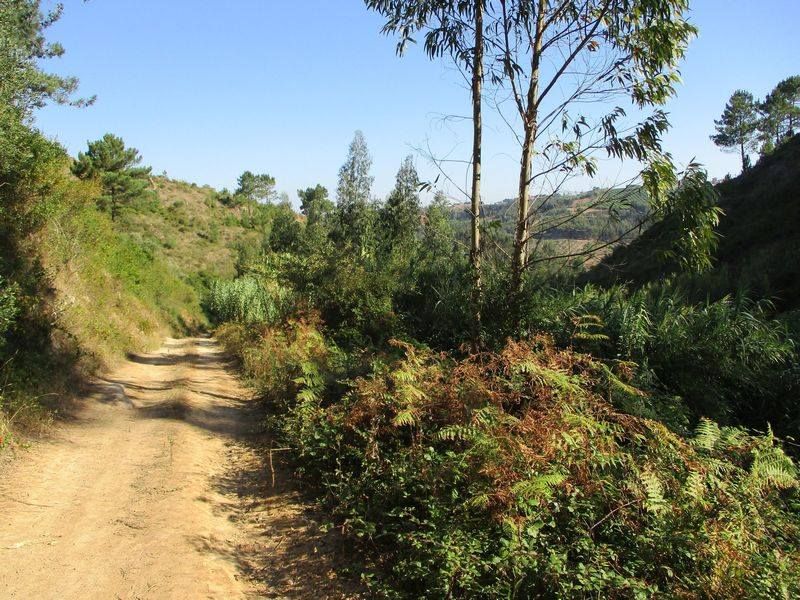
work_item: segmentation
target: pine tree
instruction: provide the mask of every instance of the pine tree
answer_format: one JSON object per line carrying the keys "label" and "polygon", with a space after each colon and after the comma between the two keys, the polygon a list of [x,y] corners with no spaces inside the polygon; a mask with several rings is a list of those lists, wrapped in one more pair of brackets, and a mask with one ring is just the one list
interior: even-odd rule
{"label": "pine tree", "polygon": [[715,121],[716,133],[709,137],[713,142],[727,151],[740,153],[743,171],[747,170],[750,164],[748,153],[755,150],[759,123],[755,100],[750,92],[743,90],[736,90],[727,103],[720,119]]}
{"label": "pine tree", "polygon": [[269,203],[276,198],[275,186],[276,182],[275,178],[267,174],[255,174],[250,171],[246,171],[237,179],[238,187],[235,193],[253,202]]}
{"label": "pine tree", "polygon": [[88,143],[88,149],[86,153],[81,152],[72,167],[72,172],[78,177],[84,179],[99,179],[104,193],[99,200],[100,205],[109,208],[112,220],[117,219],[124,205],[143,195],[149,183],[150,167],[136,167],[142,160],[138,150],[134,148],[126,148],[123,139],[108,132],[102,139]]}
{"label": "pine tree", "polygon": [[794,135],[797,127],[800,122],[800,76],[792,76],[781,81],[767,96],[764,101],[758,104],[758,110],[761,116],[759,124],[759,136],[762,143],[761,150],[762,155],[770,153],[786,139]]}
{"label": "pine tree", "polygon": [[324,186],[317,184],[314,188],[309,187],[304,190],[298,190],[298,195],[301,204],[300,209],[302,214],[306,216],[306,220],[307,226],[315,225],[321,222],[327,221],[334,208],[334,204],[328,199],[328,191]]}

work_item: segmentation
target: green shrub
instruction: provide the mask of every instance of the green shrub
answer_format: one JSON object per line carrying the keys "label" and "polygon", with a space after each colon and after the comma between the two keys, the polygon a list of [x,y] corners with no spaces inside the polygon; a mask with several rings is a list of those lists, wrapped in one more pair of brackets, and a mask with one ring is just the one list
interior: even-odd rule
{"label": "green shrub", "polygon": [[[526,325],[530,330],[551,332],[562,346],[573,346],[605,358],[632,361],[640,366],[638,383],[661,393],[654,396],[654,401],[663,400],[662,408],[648,415],[667,419],[673,425],[680,425],[663,411],[679,403],[685,404],[696,418],[706,416],[722,421],[758,424],[763,430],[769,421],[784,434],[796,435],[800,428],[800,412],[790,397],[800,382],[793,367],[797,362],[795,346],[785,326],[780,321],[769,319],[770,304],[753,302],[744,297],[725,297],[713,302],[691,304],[682,292],[666,283],[644,287],[632,292],[622,287],[604,289],[588,286],[568,292],[544,289],[529,297]],[[596,318],[596,326],[587,331],[585,317]]]}
{"label": "green shrub", "polygon": [[327,345],[314,319],[303,318],[288,320],[276,326],[236,323],[230,322],[217,329],[216,335],[230,353],[235,355],[241,360],[244,371],[249,376],[263,396],[268,399],[279,409],[286,409],[300,390],[305,377],[313,377],[329,371],[338,352]]}
{"label": "green shrub", "polygon": [[755,436],[705,420],[687,437],[675,434],[656,421],[619,412],[607,399],[620,394],[647,395],[631,385],[636,375],[631,364],[601,362],[571,350],[558,350],[549,337],[540,336],[529,342],[511,342],[501,351],[461,359],[396,342],[399,357],[373,355],[371,372],[342,385],[348,361],[326,345],[309,321],[284,327],[259,329],[230,326],[221,335],[281,410],[285,442],[294,449],[299,472],[320,491],[341,527],[378,549],[390,573],[388,580],[369,576],[378,594],[390,597],[451,598],[455,597],[788,598],[800,594],[800,521],[797,470],[770,436]]}
{"label": "green shrub", "polygon": [[14,283],[8,283],[0,276],[0,358],[4,358],[4,351],[6,343],[6,334],[12,328],[19,313],[18,297],[19,293],[19,286]]}

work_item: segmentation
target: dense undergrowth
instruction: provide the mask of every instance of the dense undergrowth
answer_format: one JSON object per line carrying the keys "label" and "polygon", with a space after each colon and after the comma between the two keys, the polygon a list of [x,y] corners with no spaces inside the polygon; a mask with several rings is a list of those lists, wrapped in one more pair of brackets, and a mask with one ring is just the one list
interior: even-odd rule
{"label": "dense undergrowth", "polygon": [[638,367],[626,361],[601,361],[571,348],[558,348],[549,334],[507,344],[497,351],[461,356],[396,341],[378,353],[348,353],[325,340],[314,317],[294,318],[281,325],[225,324],[218,333],[223,343],[240,357],[246,371],[277,409],[283,441],[292,447],[298,471],[329,507],[336,522],[380,554],[386,571],[371,583],[376,594],[392,597],[790,597],[799,592],[797,538],[800,526],[796,468],[770,434],[760,436],[702,419],[687,436],[675,433],[659,421],[620,410],[619,406],[647,405],[652,395],[633,386]]}
{"label": "dense undergrowth", "polygon": [[527,326],[531,331],[547,331],[563,346],[569,345],[604,359],[630,361],[637,365],[636,384],[651,391],[648,402],[631,399],[620,406],[625,412],[659,419],[678,432],[686,432],[703,415],[725,423],[748,424],[764,431],[769,422],[782,435],[796,437],[800,431],[800,412],[796,400],[800,385],[800,373],[797,368],[797,350],[789,327],[782,320],[773,318],[774,310],[769,300],[753,301],[744,295],[726,296],[712,302],[693,303],[689,294],[668,282],[632,290],[617,286],[604,289],[589,285],[566,293],[551,288],[530,295]]}
{"label": "dense undergrowth", "polygon": [[[508,279],[501,253],[485,255],[481,340],[472,337],[469,267],[442,199],[422,210],[411,186],[404,186],[400,171],[396,190],[384,206],[367,205],[362,229],[318,193],[304,207],[305,225],[265,239],[262,253],[243,263],[239,279],[214,283],[205,301],[218,335],[272,408],[274,432],[291,451],[296,471],[329,509],[333,524],[363,541],[363,548],[377,559],[378,567],[364,576],[374,594],[385,597],[632,598],[791,598],[800,593],[800,502],[794,438],[800,433],[798,352],[791,315],[781,315],[771,301],[755,299],[742,290],[699,300],[678,270],[655,281],[608,285],[576,284],[582,274],[562,264],[559,278],[549,266],[529,273],[522,303],[506,305]],[[398,195],[411,188],[403,211],[398,209]],[[680,263],[678,243],[667,250]]]}
{"label": "dense undergrowth", "polygon": [[[460,343],[468,341],[464,262],[430,254],[428,243],[448,252],[449,223],[428,218],[403,260],[393,252],[371,263],[353,258],[346,246],[303,243],[314,231],[301,232],[292,252],[266,254],[243,279],[215,284],[206,302],[220,324],[217,334],[273,408],[275,432],[292,451],[296,470],[329,509],[334,524],[362,540],[364,549],[378,558],[380,568],[364,576],[375,594],[384,597],[585,597],[788,598],[800,593],[798,538],[800,523],[797,470],[769,423],[786,436],[797,432],[797,358],[788,327],[772,317],[771,305],[737,296],[696,304],[676,285],[665,281],[638,289],[541,286],[533,276],[518,330],[510,329],[502,309],[486,300],[484,349],[476,353]],[[486,287],[503,286],[500,272]]]}

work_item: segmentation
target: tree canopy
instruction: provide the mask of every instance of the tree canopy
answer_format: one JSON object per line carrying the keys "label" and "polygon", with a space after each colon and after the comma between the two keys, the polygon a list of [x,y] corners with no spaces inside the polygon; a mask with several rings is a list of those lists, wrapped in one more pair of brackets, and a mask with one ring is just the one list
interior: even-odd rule
{"label": "tree canopy", "polygon": [[796,133],[796,128],[800,120],[800,74],[782,80],[766,97],[763,102],[757,103],[761,118],[759,125],[760,137],[762,144],[762,154],[769,154],[784,141]]}
{"label": "tree canopy", "polygon": [[253,202],[271,202],[276,198],[275,183],[275,178],[267,174],[255,174],[248,170],[242,173],[237,180],[238,187],[235,193]]}
{"label": "tree canopy", "polygon": [[62,10],[61,4],[45,14],[41,10],[39,0],[4,0],[0,5],[0,163],[7,167],[14,161],[25,155],[26,141],[29,131],[26,127],[32,117],[34,110],[42,107],[49,102],[84,106],[92,102],[94,98],[84,99],[75,97],[78,85],[78,79],[48,73],[43,68],[45,61],[63,56],[64,50],[60,44],[48,42],[44,32],[60,18]]}
{"label": "tree canopy", "polygon": [[138,166],[142,160],[138,150],[134,148],[126,148],[125,143],[120,137],[107,133],[99,140],[89,142],[87,152],[81,152],[72,166],[72,172],[81,179],[98,179],[101,183],[104,193],[100,200],[101,204],[108,207],[113,221],[118,218],[123,205],[141,196],[146,191],[151,168]]}
{"label": "tree canopy", "polygon": [[371,233],[371,218],[369,207],[371,200],[371,190],[374,179],[370,173],[372,165],[372,159],[363,133],[359,129],[354,135],[349,147],[346,160],[340,169],[337,190],[337,206],[340,218],[339,229],[343,238],[357,247],[362,255],[367,252]]}
{"label": "tree canopy", "polygon": [[297,191],[301,204],[300,209],[302,214],[306,216],[308,225],[312,225],[325,220],[332,214],[335,205],[329,198],[328,190],[323,186],[318,183],[315,187],[311,187]]}
{"label": "tree canopy", "polygon": [[743,171],[748,169],[750,164],[748,154],[756,149],[757,133],[759,122],[756,103],[751,93],[744,90],[736,90],[727,103],[720,119],[715,121],[716,132],[710,139],[717,145],[728,151],[739,152]]}
{"label": "tree canopy", "polygon": [[412,156],[407,156],[402,162],[397,174],[395,186],[387,199],[382,215],[384,234],[389,245],[406,245],[412,240],[419,225],[420,205],[419,191],[420,181]]}

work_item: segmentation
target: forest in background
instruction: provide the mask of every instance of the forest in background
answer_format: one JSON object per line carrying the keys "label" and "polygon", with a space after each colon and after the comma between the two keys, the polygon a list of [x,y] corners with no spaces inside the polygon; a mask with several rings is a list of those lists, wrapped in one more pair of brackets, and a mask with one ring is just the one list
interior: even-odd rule
{"label": "forest in background", "polygon": [[[38,2],[15,0],[3,3],[0,102],[0,357],[2,364],[0,447],[46,424],[76,384],[130,352],[154,345],[165,335],[211,328],[241,364],[242,371],[270,407],[269,424],[309,491],[374,562],[364,581],[381,597],[792,597],[800,593],[800,515],[795,440],[800,432],[797,289],[798,138],[793,129],[795,95],[762,156],[740,176],[713,187],[697,165],[677,174],[659,143],[666,119],[656,108],[669,96],[669,74],[691,34],[680,0],[640,3],[640,15],[624,26],[595,11],[605,3],[574,3],[576,13],[551,18],[565,37],[579,18],[582,49],[608,43],[610,50],[663,51],[658,62],[616,73],[654,114],[625,134],[614,125],[623,115],[614,109],[593,126],[605,142],[598,146],[587,120],[574,114],[557,141],[540,150],[556,173],[593,174],[590,147],[645,164],[638,184],[574,195],[556,189],[545,197],[529,193],[532,164],[522,161],[524,189],[516,200],[490,205],[454,206],[441,192],[425,207],[419,193],[434,186],[420,180],[411,156],[400,165],[394,190],[384,201],[372,197],[368,142],[357,131],[332,194],[318,184],[299,191],[300,215],[276,195],[271,175],[244,172],[234,191],[218,191],[153,175],[138,152],[110,133],[74,158],[34,128],[34,110],[48,102],[90,104],[76,96],[77,82],[42,72],[41,61],[64,52],[43,35],[59,14],[41,15]],[[517,89],[533,82],[525,33],[543,28],[542,13],[509,1],[506,14],[493,19],[490,2],[367,2],[387,18],[387,33],[421,34],[432,58],[454,58],[476,75],[473,85],[499,77]],[[499,46],[476,41],[477,30],[501,45],[504,74],[481,73],[479,55]],[[522,93],[523,122],[536,103]]]}

